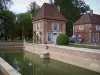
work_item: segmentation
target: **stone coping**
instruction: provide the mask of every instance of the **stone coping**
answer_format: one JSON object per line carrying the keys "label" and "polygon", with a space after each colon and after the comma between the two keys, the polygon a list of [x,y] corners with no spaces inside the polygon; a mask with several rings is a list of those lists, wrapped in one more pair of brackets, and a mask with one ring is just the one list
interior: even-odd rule
{"label": "stone coping", "polygon": [[23,49],[23,46],[0,46],[0,48],[14,48],[18,47],[18,48],[22,47]]}
{"label": "stone coping", "polygon": [[[53,44],[47,44],[47,46],[55,47],[67,49],[78,51],[81,51],[94,53],[99,53],[100,55],[100,50],[98,49],[94,49],[82,48],[71,47],[65,46],[61,46]],[[46,47],[46,44],[36,44],[39,45],[45,45]]]}
{"label": "stone coping", "polygon": [[23,46],[23,42],[0,42],[0,46]]}
{"label": "stone coping", "polygon": [[0,57],[0,68],[4,75],[22,75],[20,73],[11,66],[3,59]]}

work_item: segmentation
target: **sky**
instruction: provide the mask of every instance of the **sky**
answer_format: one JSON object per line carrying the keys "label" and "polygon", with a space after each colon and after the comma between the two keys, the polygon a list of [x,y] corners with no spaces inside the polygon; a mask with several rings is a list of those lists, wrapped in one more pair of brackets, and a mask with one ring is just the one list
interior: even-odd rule
{"label": "sky", "polygon": [[[49,0],[12,0],[14,4],[11,6],[10,10],[16,13],[17,14],[26,12],[30,3],[34,1],[36,1],[37,4],[41,6],[43,6],[41,5],[45,2],[47,2],[48,4]],[[96,14],[100,14],[100,0],[84,0],[88,6],[89,5],[91,8],[92,10],[93,8],[93,12]]]}

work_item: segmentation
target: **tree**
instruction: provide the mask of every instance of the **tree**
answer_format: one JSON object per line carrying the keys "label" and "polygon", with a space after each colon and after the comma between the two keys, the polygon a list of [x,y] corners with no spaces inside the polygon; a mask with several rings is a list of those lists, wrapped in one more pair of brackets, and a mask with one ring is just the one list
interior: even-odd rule
{"label": "tree", "polygon": [[49,0],[50,3],[53,4],[53,0]]}
{"label": "tree", "polygon": [[[14,29],[15,18],[15,14],[12,12],[8,10],[4,10],[0,11],[0,13],[1,17],[2,15],[2,19],[1,26],[2,24],[1,28],[2,26],[1,31],[4,33],[5,41],[7,41],[8,37],[13,39],[12,40],[12,42],[14,38],[13,33],[14,35],[13,31],[14,33],[13,27]],[[12,34],[11,35],[11,33],[12,33]]]}
{"label": "tree", "polygon": [[73,25],[75,22],[77,20],[85,13],[90,10],[89,6],[85,4],[86,3],[82,0],[55,0],[54,5],[55,3],[55,5],[60,7],[60,11],[64,16],[67,20],[67,24],[66,28],[67,26],[66,30],[68,30],[66,32],[68,36],[71,36],[73,31]]}
{"label": "tree", "polygon": [[37,3],[35,1],[33,3],[32,1],[28,8],[28,13],[32,15],[32,17],[35,17],[40,8],[39,4],[38,6]]}
{"label": "tree", "polygon": [[[40,8],[40,6],[35,1],[34,2],[30,3],[29,7],[28,7],[28,11],[27,12],[31,15],[31,17],[33,19],[36,15],[38,12]],[[36,34],[34,32],[32,32],[33,30],[31,29],[32,31],[31,30],[29,34],[30,34],[30,37],[31,37],[31,34],[35,43],[36,42],[36,37],[37,37]],[[32,34],[33,34],[33,35]]]}
{"label": "tree", "polygon": [[[5,14],[5,12],[8,13],[5,11],[6,12],[2,11],[4,10],[8,10],[12,3],[12,1],[10,0],[0,0],[0,39],[4,36],[4,32],[3,25],[6,24],[2,22],[5,22],[5,18],[7,18],[4,16],[8,16],[7,15],[3,15],[3,13]],[[7,29],[6,27],[5,29]],[[5,32],[6,32],[6,31],[5,30]],[[7,40],[7,39],[6,38],[6,40]]]}
{"label": "tree", "polygon": [[9,9],[9,8],[13,2],[10,0],[0,0],[0,10],[5,10]]}
{"label": "tree", "polygon": [[75,7],[79,9],[79,13],[83,15],[85,13],[90,10],[90,9],[89,5],[86,5],[84,0],[74,0],[74,3]]}
{"label": "tree", "polygon": [[22,14],[17,15],[18,21],[18,29],[20,38],[21,40],[23,36],[25,39],[29,38],[27,39],[31,39],[33,34],[33,30],[32,21],[30,14],[26,13],[22,13]]}

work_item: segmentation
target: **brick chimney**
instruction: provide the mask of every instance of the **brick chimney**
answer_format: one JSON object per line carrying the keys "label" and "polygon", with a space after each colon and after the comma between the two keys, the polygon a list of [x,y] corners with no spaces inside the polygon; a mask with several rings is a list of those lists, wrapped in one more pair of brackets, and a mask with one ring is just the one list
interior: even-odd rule
{"label": "brick chimney", "polygon": [[50,4],[53,4],[54,3],[53,0],[49,0]]}
{"label": "brick chimney", "polygon": [[58,9],[60,13],[60,6],[58,6]]}
{"label": "brick chimney", "polygon": [[93,10],[90,10],[90,14],[93,15]]}

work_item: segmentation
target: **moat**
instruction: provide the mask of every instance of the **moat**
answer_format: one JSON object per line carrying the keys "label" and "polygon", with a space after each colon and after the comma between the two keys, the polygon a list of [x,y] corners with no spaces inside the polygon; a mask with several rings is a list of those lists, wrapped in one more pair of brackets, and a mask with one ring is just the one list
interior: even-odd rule
{"label": "moat", "polygon": [[6,61],[18,71],[23,75],[100,75],[100,73],[95,72],[85,69],[78,67],[68,64],[54,60],[50,59],[49,60],[47,59],[41,59],[38,55],[27,52],[1,52],[0,54],[0,58],[1,57]]}

